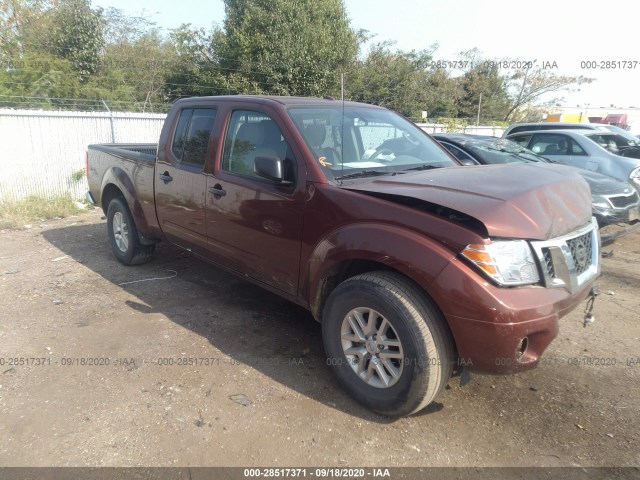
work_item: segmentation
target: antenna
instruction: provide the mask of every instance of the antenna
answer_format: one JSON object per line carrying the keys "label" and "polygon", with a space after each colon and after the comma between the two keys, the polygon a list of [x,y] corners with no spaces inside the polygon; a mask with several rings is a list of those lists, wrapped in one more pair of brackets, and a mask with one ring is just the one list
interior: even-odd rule
{"label": "antenna", "polygon": [[[345,113],[344,90],[344,73],[341,73],[341,95],[342,107],[341,130],[341,139],[340,145],[341,149],[340,153],[341,173],[340,177],[344,176],[344,133]],[[341,178],[340,183],[341,184],[343,183],[343,179]]]}

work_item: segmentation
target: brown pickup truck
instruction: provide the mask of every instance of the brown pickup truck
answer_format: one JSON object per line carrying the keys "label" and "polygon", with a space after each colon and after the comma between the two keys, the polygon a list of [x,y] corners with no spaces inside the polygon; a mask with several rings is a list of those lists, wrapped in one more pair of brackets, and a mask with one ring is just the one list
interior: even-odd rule
{"label": "brown pickup truck", "polygon": [[533,367],[558,332],[559,319],[593,294],[593,283],[599,273],[599,231],[592,215],[589,187],[578,175],[533,164],[462,167],[428,135],[403,117],[383,108],[350,102],[302,98],[227,96],[178,100],[168,115],[158,145],[90,145],[88,153],[89,198],[106,212],[109,238],[116,258],[128,266],[150,260],[157,241],[165,240],[309,309],[321,324],[327,360],[346,390],[367,407],[390,416],[408,415],[425,407],[442,391],[454,371],[463,370],[491,373],[513,373]]}

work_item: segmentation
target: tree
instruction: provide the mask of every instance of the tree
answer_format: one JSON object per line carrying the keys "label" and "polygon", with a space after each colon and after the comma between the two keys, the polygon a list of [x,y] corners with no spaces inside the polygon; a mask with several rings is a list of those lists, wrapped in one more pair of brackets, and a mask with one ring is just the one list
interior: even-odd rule
{"label": "tree", "polygon": [[456,78],[461,90],[461,95],[458,101],[459,115],[464,118],[480,118],[480,122],[485,121],[502,120],[510,107],[510,100],[505,85],[505,78],[499,67],[499,63],[483,60],[479,50],[474,49],[460,54],[461,64],[465,66],[463,76]]}
{"label": "tree", "polygon": [[[61,107],[73,107],[75,103],[69,100],[80,97],[82,87],[89,82],[91,75],[97,70],[102,46],[102,22],[100,10],[92,10],[87,0],[61,0],[55,3],[33,0],[8,0],[0,10],[0,22],[3,27],[1,55],[6,68],[0,69],[0,92],[13,98],[8,104],[17,103],[22,106]],[[20,99],[16,97],[29,97]]]}
{"label": "tree", "polygon": [[101,9],[93,10],[88,0],[62,0],[53,8],[48,11],[46,15],[51,16],[46,34],[48,41],[42,44],[48,46],[48,50],[59,58],[65,59],[71,62],[83,81],[87,81],[89,77],[97,71],[100,59],[100,54],[104,44],[104,38],[103,34],[104,22]]}
{"label": "tree", "polygon": [[[592,82],[593,79],[582,76],[559,76],[548,70],[529,65],[528,68],[519,69],[512,74],[506,77],[505,82],[506,89],[509,93],[510,101],[509,107],[504,117],[504,121],[512,121],[523,110],[540,104],[541,97],[551,94],[556,94],[562,91],[570,91],[573,87]],[[548,97],[544,104],[556,104],[562,97]]]}
{"label": "tree", "polygon": [[49,0],[3,0],[0,4],[0,55],[3,57],[13,57],[21,53],[21,36],[22,32],[40,18],[50,5]]}
{"label": "tree", "polygon": [[172,47],[172,61],[167,66],[168,75],[165,90],[167,97],[172,100],[186,96],[192,96],[213,95],[244,92],[244,91],[231,91],[228,78],[232,72],[220,66],[217,55],[213,50],[213,45],[219,43],[213,38],[221,34],[220,29],[216,28],[209,35],[202,29],[194,29],[187,23],[171,31],[169,42]]}
{"label": "tree", "polygon": [[125,16],[120,10],[111,8],[105,12],[105,46],[101,57],[99,74],[92,77],[93,94],[99,94],[102,98],[127,103],[130,109],[146,111],[156,111],[158,104],[165,104],[167,100],[165,89],[170,70],[169,66],[173,64],[174,51],[170,44],[160,33],[155,24],[142,17]]}
{"label": "tree", "polygon": [[347,83],[347,92],[350,99],[383,106],[394,110],[408,117],[420,118],[420,112],[426,109],[429,102],[429,92],[427,69],[432,58],[432,53],[437,46],[432,46],[430,50],[404,52],[391,50],[392,43],[384,42],[372,45],[364,61],[359,63]]}
{"label": "tree", "polygon": [[226,17],[222,28],[215,31],[211,38],[211,61],[224,71],[232,91],[239,93],[269,93],[287,95],[321,96],[339,94],[340,74],[350,67],[356,59],[358,48],[357,34],[351,29],[342,0],[225,0]]}

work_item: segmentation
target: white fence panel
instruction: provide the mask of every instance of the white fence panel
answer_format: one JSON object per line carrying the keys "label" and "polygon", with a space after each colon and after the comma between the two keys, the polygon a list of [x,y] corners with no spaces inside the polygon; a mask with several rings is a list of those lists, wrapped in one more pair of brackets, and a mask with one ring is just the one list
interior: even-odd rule
{"label": "white fence panel", "polygon": [[505,129],[504,127],[490,126],[469,126],[457,128],[455,131],[447,132],[447,125],[434,123],[418,123],[417,125],[426,132],[430,134],[441,133],[460,133],[490,136],[501,137]]}
{"label": "white fence panel", "polygon": [[157,143],[166,114],[79,112],[59,112],[24,110],[0,109],[0,140],[3,152],[0,173],[0,200],[7,198],[21,198],[31,195],[38,195],[46,197],[69,194],[75,199],[82,199],[87,190],[86,177],[78,181],[73,179],[74,173],[84,169],[84,158],[87,145],[94,143]]}

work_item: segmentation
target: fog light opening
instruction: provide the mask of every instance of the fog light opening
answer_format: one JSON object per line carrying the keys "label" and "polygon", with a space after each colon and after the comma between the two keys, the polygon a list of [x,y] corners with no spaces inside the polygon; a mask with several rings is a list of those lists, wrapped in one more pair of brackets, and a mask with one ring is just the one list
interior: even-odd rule
{"label": "fog light opening", "polygon": [[527,350],[528,346],[528,337],[525,337],[521,339],[516,348],[516,359],[519,360],[524,356]]}

